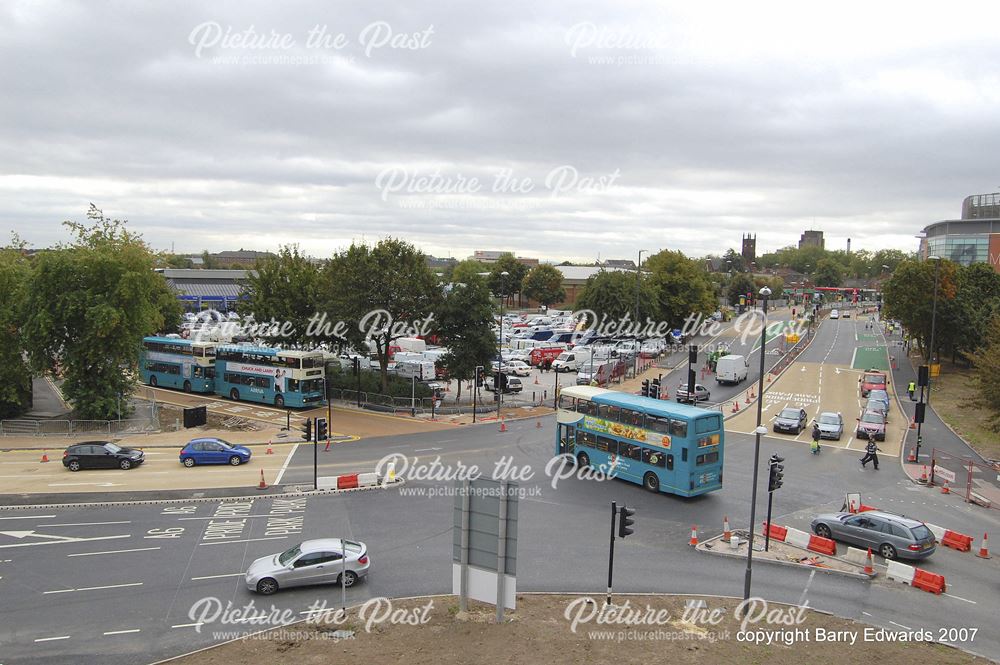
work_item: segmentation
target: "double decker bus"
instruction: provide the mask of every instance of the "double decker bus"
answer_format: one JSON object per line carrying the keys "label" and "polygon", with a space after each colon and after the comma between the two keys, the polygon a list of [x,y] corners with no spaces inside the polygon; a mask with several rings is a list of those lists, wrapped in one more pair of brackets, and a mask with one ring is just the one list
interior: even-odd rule
{"label": "double decker bus", "polygon": [[139,363],[140,374],[142,382],[154,387],[168,387],[196,393],[213,393],[215,386],[215,370],[216,344],[208,342],[198,342],[185,339],[151,336],[143,339]]}
{"label": "double decker bus", "polygon": [[271,404],[277,407],[306,407],[323,403],[325,392],[325,366],[322,352],[316,351],[283,350],[271,348],[236,345],[221,345],[217,347],[215,393],[235,400],[252,401]]}
{"label": "double decker bus", "polygon": [[571,454],[581,466],[601,469],[609,475],[642,485],[648,490],[690,497],[722,489],[724,434],[722,414],[716,411],[590,386],[570,386],[561,390],[558,403],[556,455]]}

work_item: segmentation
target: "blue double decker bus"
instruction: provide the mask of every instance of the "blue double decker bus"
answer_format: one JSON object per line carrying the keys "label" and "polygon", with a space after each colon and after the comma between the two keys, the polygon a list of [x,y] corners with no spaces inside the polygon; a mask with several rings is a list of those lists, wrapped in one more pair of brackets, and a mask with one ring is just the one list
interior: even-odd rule
{"label": "blue double decker bus", "polygon": [[602,469],[608,475],[642,485],[648,490],[690,497],[721,489],[723,476],[724,431],[722,414],[716,411],[589,386],[570,386],[561,390],[558,401],[556,455],[572,455],[580,466]]}
{"label": "blue double decker bus", "polygon": [[167,387],[197,393],[213,393],[215,388],[215,344],[208,342],[198,342],[185,339],[151,336],[143,339],[139,365],[139,369],[142,382],[154,387]]}
{"label": "blue double decker bus", "polygon": [[261,402],[279,407],[307,407],[322,404],[325,396],[325,361],[321,351],[282,350],[273,348],[233,345],[219,345],[216,350],[216,370],[215,393],[236,400]]}

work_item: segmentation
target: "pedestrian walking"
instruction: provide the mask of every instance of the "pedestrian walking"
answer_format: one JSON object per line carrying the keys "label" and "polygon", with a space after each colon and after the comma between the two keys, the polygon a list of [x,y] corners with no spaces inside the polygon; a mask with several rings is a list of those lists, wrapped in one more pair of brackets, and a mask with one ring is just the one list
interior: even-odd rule
{"label": "pedestrian walking", "polygon": [[821,437],[821,432],[818,423],[814,423],[812,433],[812,437],[811,450],[812,454],[817,454],[820,452],[820,448],[819,441]]}
{"label": "pedestrian walking", "polygon": [[914,381],[910,381],[908,384],[907,389],[910,401],[914,401],[915,397],[914,398],[915,390],[916,386]]}
{"label": "pedestrian walking", "polygon": [[879,463],[877,453],[881,451],[877,446],[874,434],[869,432],[869,440],[866,449],[866,453],[864,457],[860,458],[861,463],[863,468],[866,468],[867,462],[871,461],[876,471],[879,469]]}

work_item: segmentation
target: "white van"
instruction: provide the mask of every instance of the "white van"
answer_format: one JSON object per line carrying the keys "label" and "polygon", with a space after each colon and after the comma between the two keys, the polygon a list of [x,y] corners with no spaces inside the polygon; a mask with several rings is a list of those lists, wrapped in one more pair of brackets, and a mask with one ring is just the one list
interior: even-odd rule
{"label": "white van", "polygon": [[420,361],[408,361],[396,362],[395,367],[395,372],[397,376],[406,379],[411,379],[415,377],[418,381],[433,381],[436,377],[435,363],[429,361],[422,360]]}
{"label": "white van", "polygon": [[745,356],[737,354],[731,354],[720,357],[717,361],[716,370],[716,381],[720,384],[736,384],[740,383],[746,379],[748,375],[748,361]]}
{"label": "white van", "polygon": [[575,349],[563,351],[553,362],[551,368],[557,372],[566,371],[577,371],[582,365],[590,363],[592,354],[589,349]]}

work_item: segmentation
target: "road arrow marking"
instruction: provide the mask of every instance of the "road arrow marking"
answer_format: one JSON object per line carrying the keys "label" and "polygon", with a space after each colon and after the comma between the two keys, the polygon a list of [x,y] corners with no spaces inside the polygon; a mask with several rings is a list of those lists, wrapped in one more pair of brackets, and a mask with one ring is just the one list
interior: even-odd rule
{"label": "road arrow marking", "polygon": [[32,530],[27,531],[0,531],[0,535],[5,535],[19,539],[31,536],[42,538],[50,538],[55,540],[68,541],[76,541],[81,539],[74,537],[67,537],[63,536],[39,534]]}
{"label": "road arrow marking", "polygon": [[94,486],[105,487],[120,486],[124,484],[119,483],[115,483],[105,482],[103,483],[59,483],[49,484],[50,487],[67,486]]}
{"label": "road arrow marking", "polygon": [[0,549],[54,544],[77,543],[105,540],[127,538],[132,537],[128,534],[123,535],[107,536],[88,538],[69,538],[59,537],[59,540],[44,540],[33,542],[29,542],[13,544],[0,545]]}

